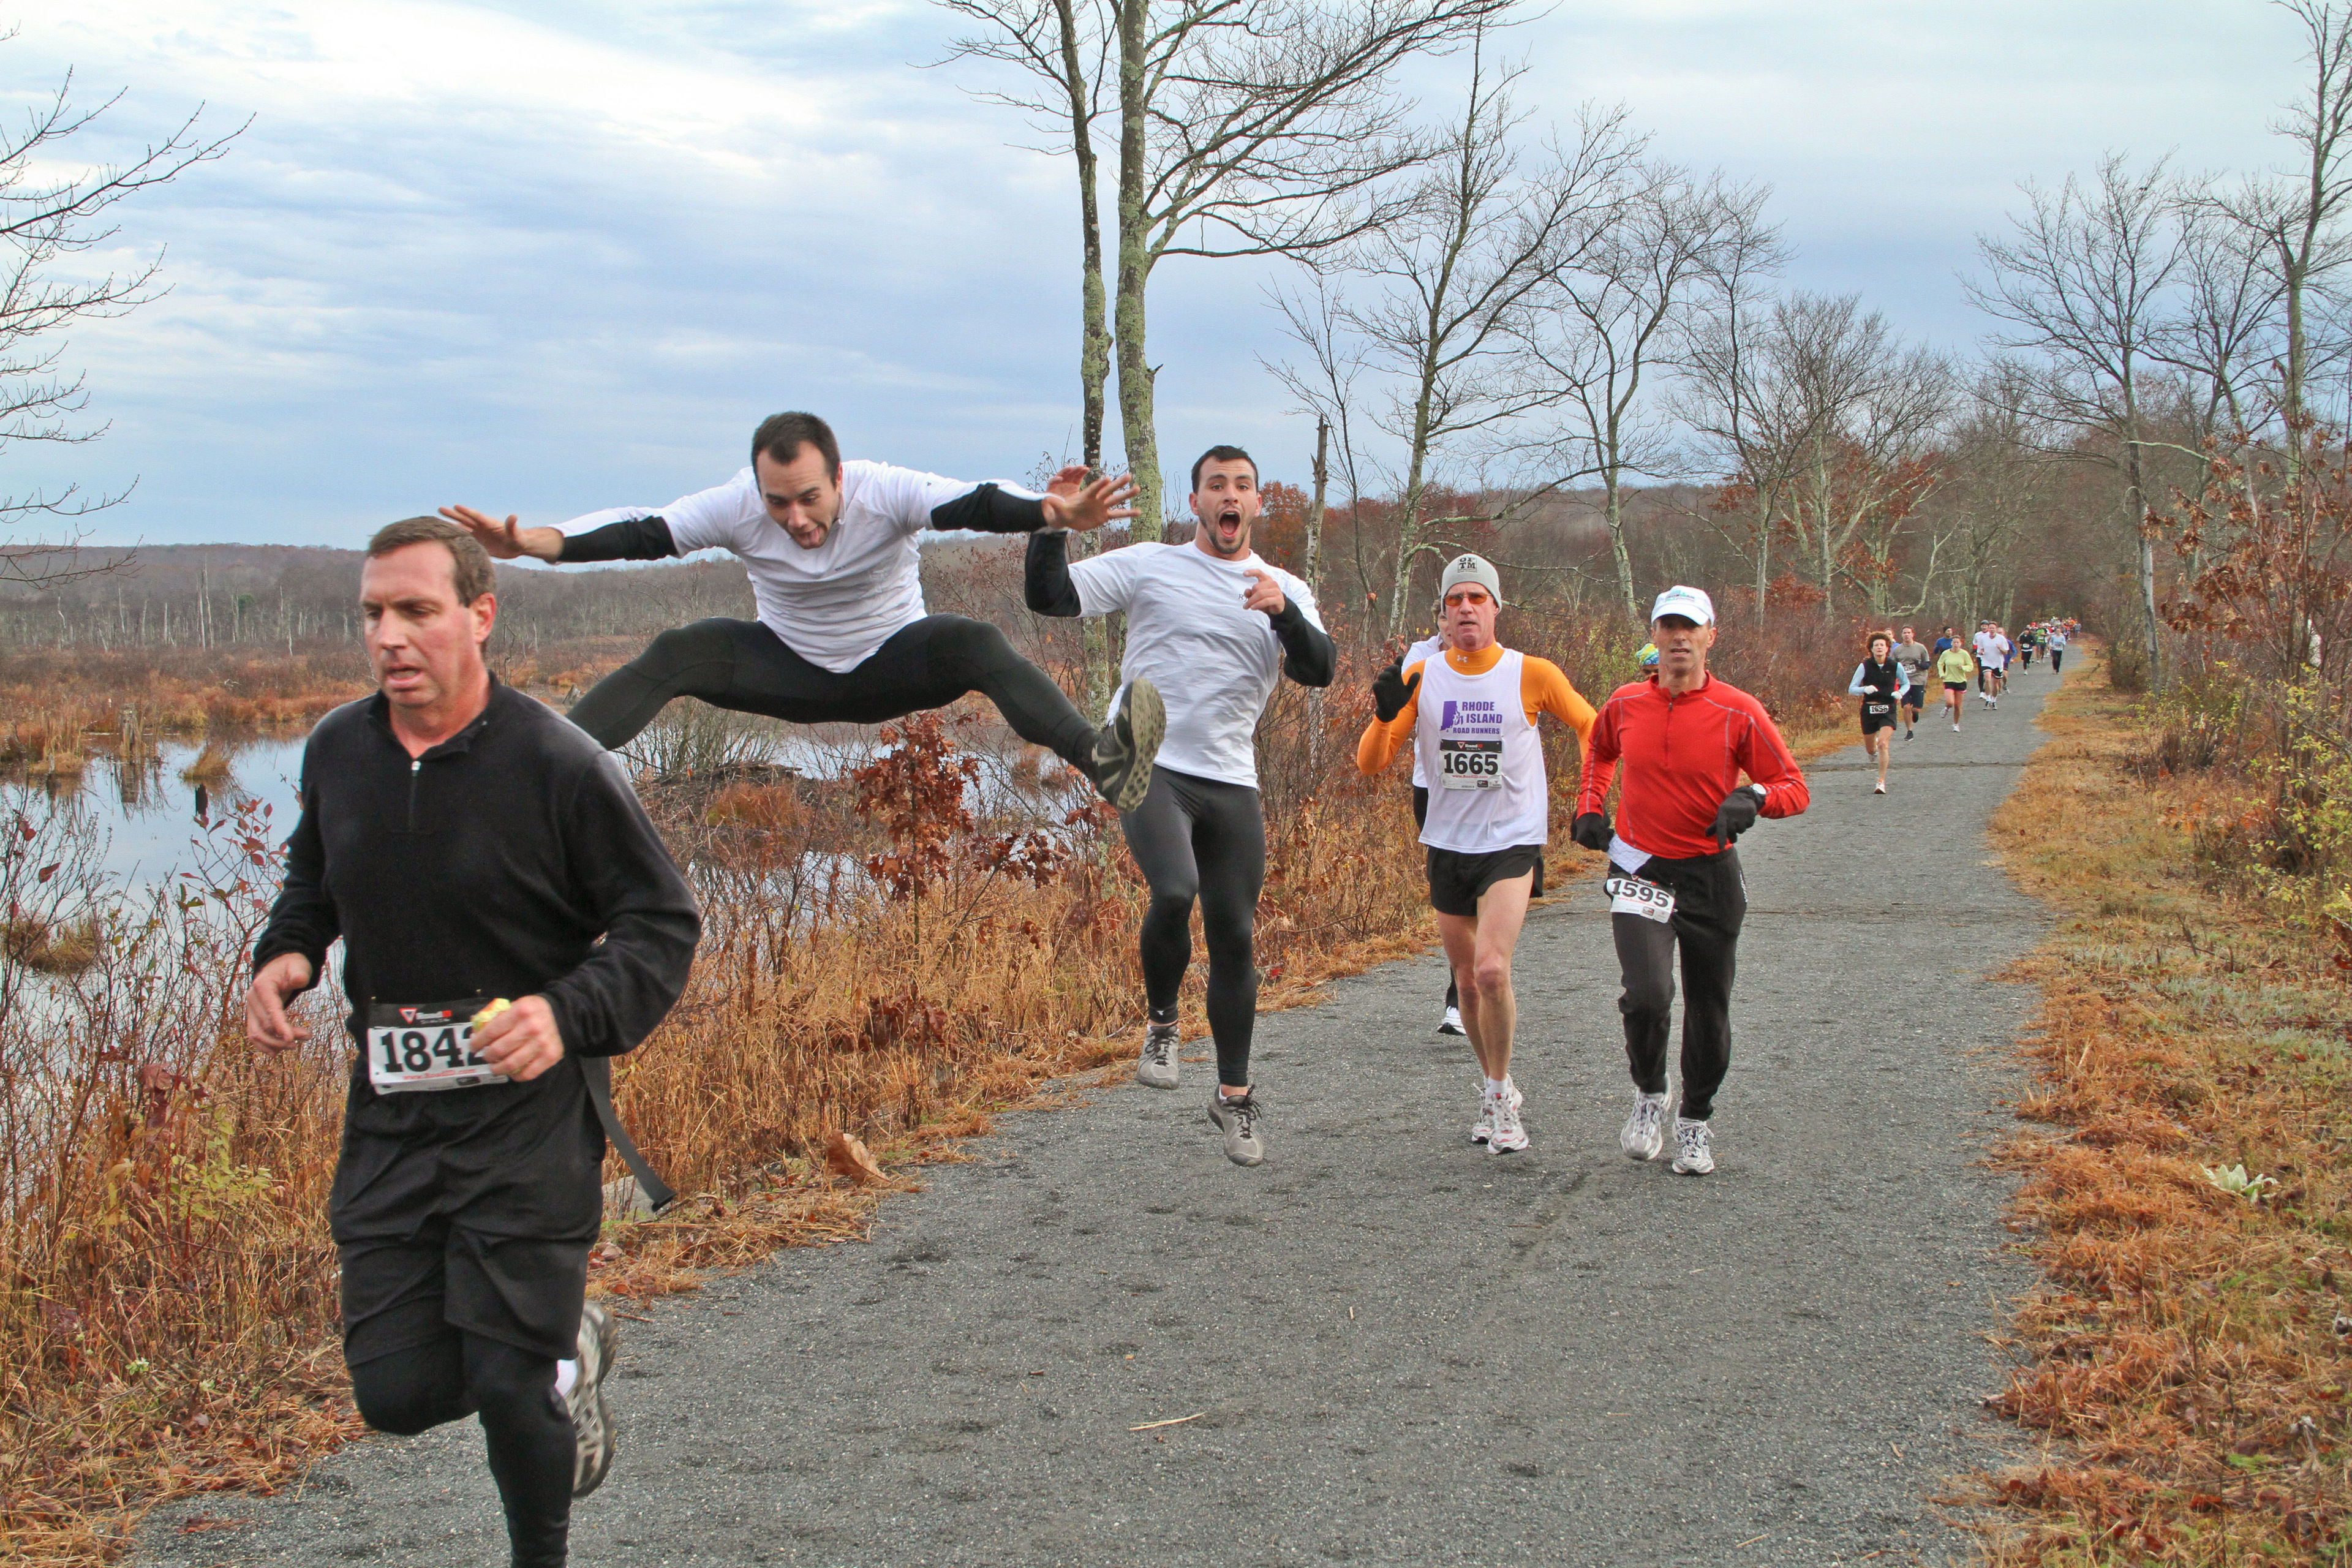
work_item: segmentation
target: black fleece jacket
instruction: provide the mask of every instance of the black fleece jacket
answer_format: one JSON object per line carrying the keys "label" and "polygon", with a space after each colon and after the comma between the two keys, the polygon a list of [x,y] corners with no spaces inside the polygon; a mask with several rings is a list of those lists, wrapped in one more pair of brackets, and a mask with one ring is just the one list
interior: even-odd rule
{"label": "black fleece jacket", "polygon": [[[569,1055],[603,1058],[628,1051],[657,1025],[683,990],[701,927],[694,897],[617,767],[591,737],[538,701],[494,682],[486,711],[462,731],[413,761],[393,733],[382,694],[336,709],[310,735],[301,766],[301,814],[290,841],[284,884],[255,949],[256,968],[289,951],[308,956],[319,974],[332,942],[344,941],[344,987],[357,1039],[370,1004],[540,994],[549,1002]],[[508,1086],[379,1098],[360,1067],[352,1077],[352,1109],[440,1120],[485,1096],[509,1097]]]}
{"label": "black fleece jacket", "polygon": [[[1081,616],[1083,605],[1067,565],[1067,531],[1054,530],[1032,534],[1024,563],[1024,603],[1033,613],[1062,618]],[[1313,624],[1295,604],[1286,601],[1282,611],[1267,618],[1284,650],[1283,673],[1290,679],[1311,688],[1328,688],[1336,674],[1336,645],[1327,633]]]}

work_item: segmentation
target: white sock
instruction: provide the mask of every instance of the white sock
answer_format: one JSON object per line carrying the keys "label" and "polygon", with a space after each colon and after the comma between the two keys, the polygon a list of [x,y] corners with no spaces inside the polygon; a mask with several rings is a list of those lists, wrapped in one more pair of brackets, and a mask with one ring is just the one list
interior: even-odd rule
{"label": "white sock", "polygon": [[567,1398],[577,1384],[579,1373],[579,1363],[574,1359],[565,1359],[557,1361],[554,1391],[558,1398]]}
{"label": "white sock", "polygon": [[1499,1097],[1506,1093],[1508,1087],[1508,1080],[1507,1076],[1503,1080],[1488,1078],[1485,1079],[1485,1090],[1487,1095],[1494,1097]]}

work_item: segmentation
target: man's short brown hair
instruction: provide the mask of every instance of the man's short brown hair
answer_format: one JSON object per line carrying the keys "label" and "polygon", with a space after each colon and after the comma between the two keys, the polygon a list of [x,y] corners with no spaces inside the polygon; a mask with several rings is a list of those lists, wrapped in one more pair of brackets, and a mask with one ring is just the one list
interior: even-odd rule
{"label": "man's short brown hair", "polygon": [[454,584],[460,605],[470,605],[496,589],[495,570],[489,554],[467,530],[436,516],[416,516],[385,525],[371,538],[365,554],[371,560],[414,544],[434,542],[444,544],[452,557]]}

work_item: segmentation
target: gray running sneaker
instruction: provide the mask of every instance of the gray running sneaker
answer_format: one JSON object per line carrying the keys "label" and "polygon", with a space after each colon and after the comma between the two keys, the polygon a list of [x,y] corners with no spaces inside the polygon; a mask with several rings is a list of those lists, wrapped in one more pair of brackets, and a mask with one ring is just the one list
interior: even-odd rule
{"label": "gray running sneaker", "polygon": [[1163,699],[1150,680],[1139,678],[1129,684],[1118,711],[1100,729],[1093,750],[1094,779],[1102,796],[1120,814],[1138,810],[1150,788],[1153,763],[1165,732],[1166,718]]}
{"label": "gray running sneaker", "polygon": [[1172,1090],[1179,1087],[1178,1027],[1176,1024],[1148,1023],[1146,1037],[1142,1047],[1135,1076],[1138,1082],[1148,1087]]}
{"label": "gray running sneaker", "polygon": [[1208,1119],[1223,1132],[1226,1156],[1236,1164],[1252,1167],[1262,1163],[1265,1154],[1255,1127],[1262,1109],[1252,1093],[1234,1101],[1224,1098],[1221,1089],[1213,1089],[1208,1110]]}
{"label": "gray running sneaker", "polygon": [[1675,1127],[1675,1154],[1670,1169],[1676,1174],[1705,1175],[1714,1172],[1715,1163],[1711,1153],[1709,1123],[1677,1117]]}
{"label": "gray running sneaker", "polygon": [[615,1443],[614,1428],[602,1384],[617,1353],[618,1330],[609,1313],[598,1302],[584,1303],[577,1342],[578,1373],[565,1402],[575,1435],[574,1498],[585,1497],[601,1486],[613,1463]]}
{"label": "gray running sneaker", "polygon": [[1644,1162],[1656,1159],[1664,1148],[1664,1123],[1668,1097],[1665,1093],[1649,1094],[1637,1090],[1635,1105],[1621,1131],[1621,1149],[1629,1158]]}

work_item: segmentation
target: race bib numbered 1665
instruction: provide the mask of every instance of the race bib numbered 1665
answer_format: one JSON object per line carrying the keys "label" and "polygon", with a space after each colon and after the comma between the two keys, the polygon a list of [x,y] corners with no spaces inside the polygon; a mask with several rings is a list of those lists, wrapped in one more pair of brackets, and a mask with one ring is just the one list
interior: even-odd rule
{"label": "race bib numbered 1665", "polygon": [[1633,875],[1621,874],[1606,878],[1603,889],[1610,895],[1612,914],[1633,914],[1661,923],[1671,921],[1676,900],[1672,889]]}
{"label": "race bib numbered 1665", "polygon": [[379,1094],[439,1091],[509,1081],[472,1050],[472,1017],[485,1005],[487,998],[416,1005],[378,1004],[370,1006],[364,1045],[370,1082]]}
{"label": "race bib numbered 1665", "polygon": [[1441,787],[1451,790],[1486,790],[1500,787],[1504,743],[1499,740],[1475,740],[1441,737],[1438,742],[1439,781]]}

